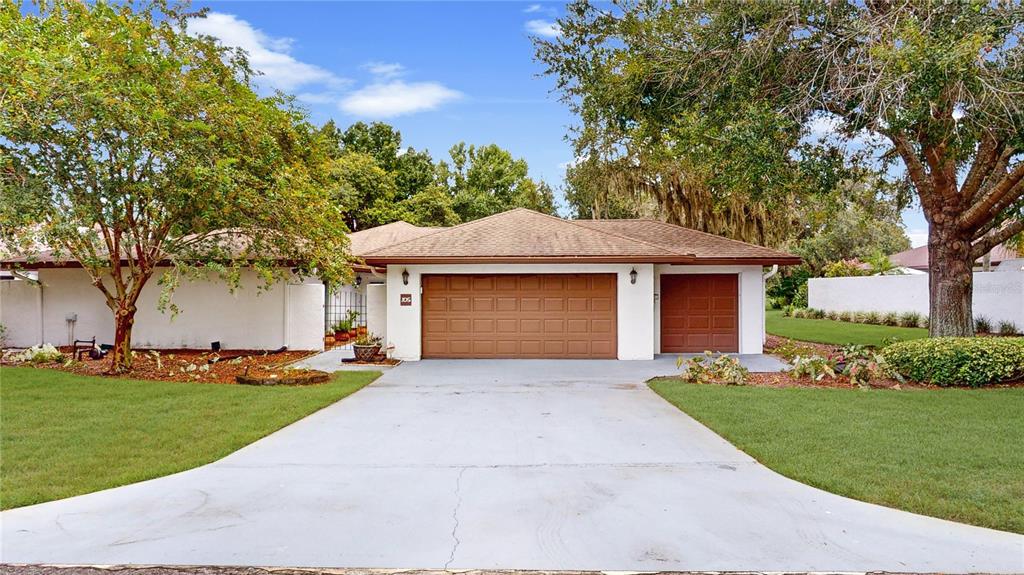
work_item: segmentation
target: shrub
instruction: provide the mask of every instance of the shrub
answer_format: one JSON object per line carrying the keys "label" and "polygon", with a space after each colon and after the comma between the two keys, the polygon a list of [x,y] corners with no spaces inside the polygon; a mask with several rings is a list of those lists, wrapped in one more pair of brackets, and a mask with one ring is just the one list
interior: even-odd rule
{"label": "shrub", "polygon": [[974,319],[975,331],[977,333],[991,333],[992,329],[992,324],[991,320],[984,316],[979,316]]}
{"label": "shrub", "polygon": [[1024,339],[1010,338],[950,338],[919,339],[895,343],[885,348],[883,355],[895,372],[913,381],[933,383],[942,386],[980,386],[1012,380],[1024,376]]}
{"label": "shrub", "polygon": [[863,276],[868,274],[867,270],[861,269],[859,260],[854,259],[849,260],[840,260],[825,265],[823,269],[823,276],[827,278],[838,277],[842,277]]}
{"label": "shrub", "polygon": [[881,324],[888,326],[899,326],[899,314],[892,312],[888,312],[883,315],[881,319]]}
{"label": "shrub", "polygon": [[798,343],[791,339],[786,339],[782,344],[770,351],[790,363],[796,356],[807,356],[814,355],[816,351],[815,347],[809,345]]}
{"label": "shrub", "polygon": [[773,309],[783,309],[787,303],[785,298],[778,296],[773,297],[769,297],[768,300],[769,306]]}
{"label": "shrub", "polygon": [[914,312],[905,312],[899,316],[899,325],[903,327],[916,327],[920,324],[921,318],[921,314]]}
{"label": "shrub", "polygon": [[866,350],[865,355],[849,358],[842,373],[849,378],[852,383],[862,388],[867,388],[871,380],[894,376],[898,379],[903,379],[895,374],[883,355],[872,350]]}
{"label": "shrub", "polygon": [[829,311],[825,313],[826,317],[826,318],[830,320],[839,320],[840,318],[840,313],[836,311],[832,310]]}
{"label": "shrub", "polygon": [[792,300],[792,304],[801,308],[806,308],[808,305],[808,285],[805,281],[796,291]]}
{"label": "shrub", "polygon": [[793,313],[795,310],[794,306],[791,305],[787,305],[782,308],[782,313],[783,317],[793,317]]}
{"label": "shrub", "polygon": [[882,316],[879,312],[871,311],[865,313],[859,314],[860,322],[861,323],[876,325],[880,325],[882,322]]}
{"label": "shrub", "polygon": [[802,308],[798,308],[793,310],[792,317],[797,318],[806,318],[807,316],[807,310]]}
{"label": "shrub", "polygon": [[788,372],[795,377],[806,376],[810,377],[814,381],[820,381],[826,376],[834,379],[836,375],[835,370],[835,361],[829,358],[822,357],[818,355],[812,355],[808,356],[796,356],[791,362],[793,367]]}
{"label": "shrub", "polygon": [[998,325],[998,333],[1007,336],[1018,335],[1018,329],[1016,325],[1012,322],[1008,321],[1001,321]]}
{"label": "shrub", "polygon": [[925,328],[923,329],[928,329],[930,326],[930,320],[928,316],[925,315],[921,317],[918,327]]}
{"label": "shrub", "polygon": [[748,370],[740,364],[740,359],[723,354],[716,357],[711,351],[706,351],[704,355],[685,359],[681,357],[677,358],[677,368],[687,367],[680,375],[684,382],[697,384],[724,383],[732,385],[744,385],[749,374]]}
{"label": "shrub", "polygon": [[44,344],[40,346],[34,346],[23,351],[11,357],[11,361],[20,362],[45,363],[59,361],[63,359],[63,354],[51,344]]}
{"label": "shrub", "polygon": [[855,321],[855,317],[856,317],[855,313],[846,311],[839,312],[839,321],[851,322]]}

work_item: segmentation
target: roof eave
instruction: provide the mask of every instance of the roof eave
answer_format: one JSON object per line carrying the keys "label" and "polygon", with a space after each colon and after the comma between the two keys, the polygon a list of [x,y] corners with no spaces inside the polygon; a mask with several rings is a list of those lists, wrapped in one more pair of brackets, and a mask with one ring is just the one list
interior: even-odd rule
{"label": "roof eave", "polygon": [[364,258],[367,265],[382,266],[401,264],[484,264],[503,263],[507,264],[558,263],[578,264],[587,263],[661,263],[690,264],[698,262],[694,256],[675,255],[663,256],[371,256]]}

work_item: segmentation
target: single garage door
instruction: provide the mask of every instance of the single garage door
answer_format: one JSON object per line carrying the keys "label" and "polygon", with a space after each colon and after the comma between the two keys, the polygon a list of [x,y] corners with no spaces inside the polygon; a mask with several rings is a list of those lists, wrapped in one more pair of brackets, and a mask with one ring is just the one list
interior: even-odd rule
{"label": "single garage door", "polygon": [[660,296],[661,320],[661,352],[702,352],[707,350],[722,352],[738,352],[738,276],[731,274],[693,274],[689,275],[662,275]]}
{"label": "single garage door", "polygon": [[616,279],[614,274],[503,274],[499,275],[423,275],[422,356],[429,358],[615,358],[617,354],[616,339]]}

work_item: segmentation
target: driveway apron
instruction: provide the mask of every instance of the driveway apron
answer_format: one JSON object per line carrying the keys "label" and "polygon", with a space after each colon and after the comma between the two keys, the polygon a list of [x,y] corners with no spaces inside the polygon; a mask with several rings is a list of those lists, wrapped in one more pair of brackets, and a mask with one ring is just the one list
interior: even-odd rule
{"label": "driveway apron", "polygon": [[2,561],[84,564],[169,564],[413,568],[499,568],[593,570],[924,571],[1024,572],[1024,537],[911,514],[840,497],[791,481],[769,470],[651,392],[642,381],[671,371],[669,362],[491,360],[433,361],[403,364],[363,390],[213,464],[160,479],[2,513]]}

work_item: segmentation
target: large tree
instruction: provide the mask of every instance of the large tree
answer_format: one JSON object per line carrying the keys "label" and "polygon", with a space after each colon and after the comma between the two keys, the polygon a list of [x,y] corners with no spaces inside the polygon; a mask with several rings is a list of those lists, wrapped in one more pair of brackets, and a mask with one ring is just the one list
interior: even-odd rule
{"label": "large tree", "polygon": [[[713,0],[683,3],[629,1],[598,7],[584,1],[573,3],[560,23],[562,38],[539,42],[539,55],[559,77],[560,86],[578,103],[587,126],[598,120],[655,134],[655,127],[676,126],[711,128],[715,138],[705,139],[709,165],[749,164],[757,176],[758,168],[794,155],[796,138],[814,122],[832,122],[838,135],[847,139],[856,153],[875,152],[880,163],[898,162],[929,223],[931,333],[936,336],[972,334],[972,263],[994,246],[1024,230],[1021,208],[1024,186],[1022,114],[1024,107],[1024,10],[1019,2],[936,2],[928,0],[845,2],[738,2]],[[766,126],[781,126],[783,131],[749,129],[758,112],[765,114]],[[742,147],[734,147],[737,132],[749,137]],[[695,140],[682,138],[691,148]]]}
{"label": "large tree", "polygon": [[0,7],[0,220],[5,242],[26,251],[47,244],[58,258],[70,256],[79,261],[113,314],[115,335],[110,371],[118,373],[131,369],[131,334],[142,289],[157,275],[167,297],[179,281],[217,272],[234,289],[243,269],[255,269],[268,285],[286,276],[290,267],[302,274],[315,273],[330,283],[350,276],[344,223],[328,192],[329,158],[321,136],[284,97],[260,97],[249,87],[250,70],[243,52],[222,47],[214,39],[186,34],[186,7],[157,1],[144,4],[56,0],[25,11],[11,1]]}
{"label": "large tree", "polygon": [[555,211],[553,195],[549,187],[541,188],[528,175],[528,166],[525,160],[514,158],[510,152],[494,144],[480,146],[468,145],[460,142],[449,150],[450,162],[441,161],[438,165],[438,182],[447,188],[453,200],[453,208],[462,221],[469,221],[517,207],[525,207],[550,213]]}

